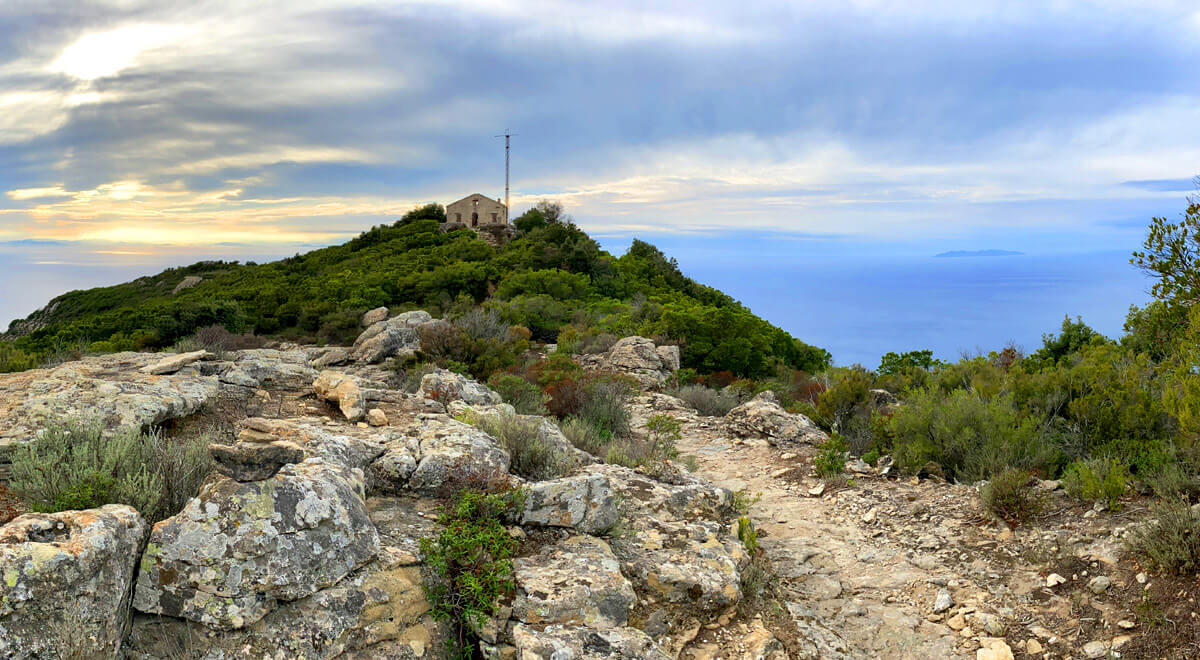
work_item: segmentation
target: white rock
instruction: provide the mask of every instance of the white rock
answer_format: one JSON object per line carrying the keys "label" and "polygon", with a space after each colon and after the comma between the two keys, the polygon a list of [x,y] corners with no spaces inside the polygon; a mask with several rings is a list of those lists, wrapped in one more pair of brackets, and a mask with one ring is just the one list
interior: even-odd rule
{"label": "white rock", "polygon": [[1052,588],[1064,583],[1067,581],[1066,578],[1056,573],[1051,573],[1046,579],[1046,587]]}

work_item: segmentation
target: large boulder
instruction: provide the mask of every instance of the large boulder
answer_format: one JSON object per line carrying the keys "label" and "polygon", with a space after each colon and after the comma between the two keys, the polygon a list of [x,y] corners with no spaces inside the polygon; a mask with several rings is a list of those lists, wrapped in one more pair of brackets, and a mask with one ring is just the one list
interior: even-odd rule
{"label": "large boulder", "polygon": [[330,586],[375,557],[381,544],[365,508],[363,472],[315,458],[286,466],[270,479],[244,483],[220,477],[208,483],[180,514],[156,524],[142,560],[134,597],[134,607],[143,612],[183,618],[221,629],[238,629],[260,620],[280,601],[297,600]]}
{"label": "large boulder", "polygon": [[419,347],[419,340],[417,331],[410,327],[393,323],[394,319],[378,322],[369,327],[356,339],[349,358],[360,363],[372,364],[380,362],[399,353],[402,349],[412,351]]}
{"label": "large boulder", "polygon": [[637,598],[631,583],[621,574],[619,563],[606,541],[590,536],[573,536],[543,549],[535,555],[514,559],[514,579],[518,589],[511,605],[511,620],[532,625],[570,625],[601,629],[626,626],[630,610]]}
{"label": "large boulder", "polygon": [[388,317],[389,313],[389,308],[382,306],[373,309],[365,313],[361,320],[362,327],[369,327],[381,321],[385,321]]}
{"label": "large boulder", "polygon": [[0,658],[63,657],[118,658],[129,621],[129,600],[138,554],[148,526],[131,506],[107,505],[98,509],[47,514],[24,514],[0,528],[0,628]]}
{"label": "large boulder", "polygon": [[239,351],[234,355],[232,362],[219,376],[223,384],[254,388],[277,389],[301,389],[307,387],[317,375],[316,371],[309,363],[322,353],[322,349],[303,349],[282,350],[274,349],[251,349]]}
{"label": "large boulder", "polygon": [[587,534],[597,534],[612,528],[620,518],[617,499],[607,476],[598,474],[581,474],[548,481],[532,483],[526,486],[526,497],[521,519],[521,524],[572,528]]}
{"label": "large boulder", "polygon": [[[468,485],[485,488],[506,483],[509,479],[510,457],[494,438],[477,428],[442,415],[419,415],[417,423],[409,431],[409,435],[417,440],[417,462],[406,484],[406,488],[425,494],[438,494],[450,487]],[[389,453],[396,451],[403,452],[409,451],[410,444],[389,443],[387,450],[380,460],[388,459]]]}
{"label": "large boulder", "polygon": [[627,375],[633,378],[644,388],[650,389],[660,386],[679,368],[680,358],[678,346],[656,346],[652,340],[637,335],[619,339],[605,354],[580,356],[579,360],[586,369],[597,371],[607,371]]}
{"label": "large boulder", "polygon": [[748,401],[732,409],[725,417],[726,423],[732,433],[745,437],[762,437],[776,442],[817,444],[827,439],[828,435],[807,417],[801,414],[788,413],[780,404],[772,391],[764,391]]}
{"label": "large boulder", "polygon": [[494,405],[502,403],[502,397],[484,385],[467,377],[441,368],[423,376],[418,394],[425,398],[440,402],[444,405],[454,401],[462,401],[470,405]]}
{"label": "large boulder", "polygon": [[160,375],[177,372],[185,366],[204,359],[211,359],[214,355],[206,350],[195,351],[168,355],[153,363],[140,368],[139,372],[154,375]]}

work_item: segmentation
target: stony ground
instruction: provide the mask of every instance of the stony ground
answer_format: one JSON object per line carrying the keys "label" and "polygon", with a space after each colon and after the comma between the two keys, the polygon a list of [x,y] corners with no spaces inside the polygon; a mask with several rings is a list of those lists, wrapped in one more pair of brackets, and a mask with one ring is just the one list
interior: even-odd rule
{"label": "stony ground", "polygon": [[[976,489],[939,480],[882,476],[865,464],[851,465],[844,483],[826,483],[812,476],[813,446],[732,437],[722,419],[703,417],[660,395],[646,395],[634,405],[637,426],[653,414],[667,413],[683,422],[679,453],[696,467],[695,474],[749,497],[749,511],[774,575],[777,597],[791,614],[783,625],[766,618],[793,657],[834,657],[842,644],[847,658],[1050,658],[1105,657],[1111,649],[1126,657],[1160,657],[1131,653],[1142,647],[1143,616],[1138,615],[1141,589],[1137,567],[1121,555],[1121,537],[1146,511],[1134,501],[1117,513],[1093,511],[1057,490],[1049,493],[1047,511],[1038,519],[1015,530],[981,510]],[[695,658],[736,657],[740,640],[764,614],[761,610],[700,635],[688,652]],[[817,645],[818,655],[812,656],[813,638],[832,633],[838,637]]]}

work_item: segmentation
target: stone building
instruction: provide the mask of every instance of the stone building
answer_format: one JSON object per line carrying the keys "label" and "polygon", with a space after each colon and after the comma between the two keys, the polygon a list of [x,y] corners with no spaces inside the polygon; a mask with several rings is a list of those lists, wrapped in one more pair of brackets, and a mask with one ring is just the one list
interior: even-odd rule
{"label": "stone building", "polygon": [[461,223],[468,227],[475,228],[483,226],[507,224],[507,208],[503,203],[481,194],[471,194],[446,206],[447,221]]}

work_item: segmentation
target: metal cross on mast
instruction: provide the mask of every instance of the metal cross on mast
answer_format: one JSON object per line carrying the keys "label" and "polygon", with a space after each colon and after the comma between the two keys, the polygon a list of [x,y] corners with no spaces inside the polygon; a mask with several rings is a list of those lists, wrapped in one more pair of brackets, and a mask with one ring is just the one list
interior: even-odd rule
{"label": "metal cross on mast", "polygon": [[496,137],[505,137],[505,197],[506,217],[509,209],[509,178],[510,156],[510,137],[520,134],[511,134],[507,128],[505,134],[493,136]]}

